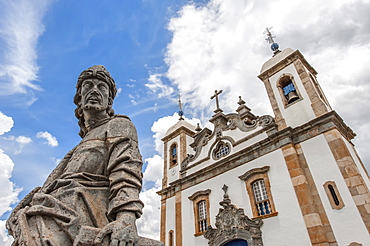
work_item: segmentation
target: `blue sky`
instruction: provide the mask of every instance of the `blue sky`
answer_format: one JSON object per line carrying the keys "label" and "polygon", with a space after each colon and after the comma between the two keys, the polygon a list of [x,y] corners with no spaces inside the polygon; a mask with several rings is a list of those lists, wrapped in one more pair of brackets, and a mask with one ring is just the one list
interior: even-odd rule
{"label": "blue sky", "polygon": [[227,113],[236,111],[238,96],[242,97],[256,115],[273,114],[262,82],[257,78],[262,64],[270,58],[272,54],[263,34],[265,27],[275,26],[272,30],[281,48],[299,49],[319,74],[318,79],[331,105],[344,119],[358,135],[354,142],[365,165],[370,168],[370,154],[366,150],[370,136],[369,111],[370,76],[367,72],[370,61],[370,16],[370,2],[366,0],[290,1],[214,0],[188,1],[184,0],[74,1],[70,0],[38,1],[17,0],[13,1],[0,0],[0,187],[4,187],[0,193],[0,245],[11,245],[4,231],[4,222],[9,214],[9,208],[36,186],[40,186],[59,160],[79,142],[77,120],[74,115],[73,97],[77,78],[81,71],[93,65],[103,64],[115,79],[119,92],[113,106],[116,113],[128,115],[137,127],[141,152],[145,161],[143,200],[147,205],[144,211],[144,219],[151,218],[152,224],[137,222],[142,235],[158,238],[159,198],[154,192],[160,188],[162,157],[161,139],[167,128],[176,123],[177,97],[181,93],[186,118],[194,124],[199,121],[202,126],[207,126],[215,106],[210,97],[216,88],[224,91],[220,98],[220,106]]}

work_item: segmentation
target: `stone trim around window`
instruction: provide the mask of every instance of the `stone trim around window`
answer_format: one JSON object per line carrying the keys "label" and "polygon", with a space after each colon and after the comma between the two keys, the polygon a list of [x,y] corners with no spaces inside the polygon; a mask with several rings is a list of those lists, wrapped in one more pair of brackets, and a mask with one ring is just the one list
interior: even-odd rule
{"label": "stone trim around window", "polygon": [[[249,196],[252,209],[253,217],[263,219],[279,215],[276,211],[271,192],[269,179],[268,176],[269,166],[263,166],[265,167],[255,168],[248,171],[238,178],[245,181],[246,188]],[[255,182],[263,183],[265,190],[265,196],[267,195],[266,199],[262,199],[260,202],[256,200],[257,195],[256,195],[252,185],[257,183]],[[266,209],[261,209],[262,206]]]}
{"label": "stone trim around window", "polygon": [[[303,99],[298,89],[297,84],[292,74],[283,73],[279,78],[276,85],[278,88],[279,93],[282,100],[285,108]],[[292,84],[294,88],[294,94],[296,97],[294,101],[290,102],[288,102],[288,99],[286,95],[284,95],[284,91],[283,89],[287,84]]]}
{"label": "stone trim around window", "polygon": [[231,152],[231,148],[230,144],[222,141],[220,141],[216,146],[212,154],[212,156],[214,160],[218,160],[226,156]]}
{"label": "stone trim around window", "polygon": [[168,234],[169,234],[169,246],[174,246],[174,231],[172,230],[170,230]]}
{"label": "stone trim around window", "polygon": [[[210,189],[206,189],[208,190],[198,191],[196,192],[192,195],[188,197],[193,203],[194,218],[194,222],[195,230],[194,236],[200,236],[204,234],[210,224],[210,208],[209,195],[211,191]],[[201,204],[202,206],[202,210],[203,216],[201,216],[199,208]]]}
{"label": "stone trim around window", "polygon": [[170,168],[171,168],[177,165],[178,163],[178,146],[176,142],[175,142],[173,143],[172,143],[170,148],[169,151],[169,158],[170,166],[169,164]]}
{"label": "stone trim around window", "polygon": [[340,194],[338,190],[334,181],[328,181],[323,185],[327,195],[332,208],[334,209],[338,209],[338,210],[344,207],[345,206]]}

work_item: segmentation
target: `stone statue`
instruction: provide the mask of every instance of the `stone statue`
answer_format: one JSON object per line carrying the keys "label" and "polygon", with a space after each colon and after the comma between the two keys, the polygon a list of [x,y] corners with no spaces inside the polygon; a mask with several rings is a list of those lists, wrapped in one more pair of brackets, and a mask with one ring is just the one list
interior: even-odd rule
{"label": "stone statue", "polygon": [[112,108],[113,100],[116,94],[116,84],[104,66],[98,65],[81,72],[76,85],[77,91],[73,101],[77,106],[75,114],[79,121],[81,142],[67,154],[49,176],[42,187],[37,187],[22,200],[14,210],[7,221],[7,227],[9,234],[15,238],[13,246],[23,245],[30,246],[57,246],[100,245],[119,246],[164,245],[160,242],[138,236],[135,222],[142,214],[143,203],[138,199],[142,184],[142,160],[138,147],[138,140],[136,130],[133,124],[127,116],[115,115]]}

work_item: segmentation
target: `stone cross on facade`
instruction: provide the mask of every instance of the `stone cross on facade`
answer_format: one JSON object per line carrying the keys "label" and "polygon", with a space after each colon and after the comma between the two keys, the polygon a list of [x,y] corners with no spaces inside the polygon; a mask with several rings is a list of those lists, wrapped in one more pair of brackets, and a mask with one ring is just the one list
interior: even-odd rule
{"label": "stone cross on facade", "polygon": [[217,107],[215,111],[214,112],[216,113],[221,112],[223,111],[219,108],[219,104],[218,95],[222,93],[222,90],[219,91],[215,90],[215,94],[209,99],[214,99],[215,97],[216,101],[216,107]]}

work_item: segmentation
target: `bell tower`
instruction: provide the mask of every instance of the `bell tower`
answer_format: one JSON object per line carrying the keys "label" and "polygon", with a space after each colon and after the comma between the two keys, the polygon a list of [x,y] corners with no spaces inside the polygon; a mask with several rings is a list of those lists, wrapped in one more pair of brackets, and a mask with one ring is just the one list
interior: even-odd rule
{"label": "bell tower", "polygon": [[271,44],[271,48],[274,53],[272,58],[265,62],[258,77],[264,82],[275,117],[280,130],[286,127],[296,127],[324,114],[332,110],[316,78],[317,73],[314,68],[310,65],[298,50],[294,51],[289,48],[280,51],[278,44],[274,42],[270,29],[266,27],[267,41]]}

